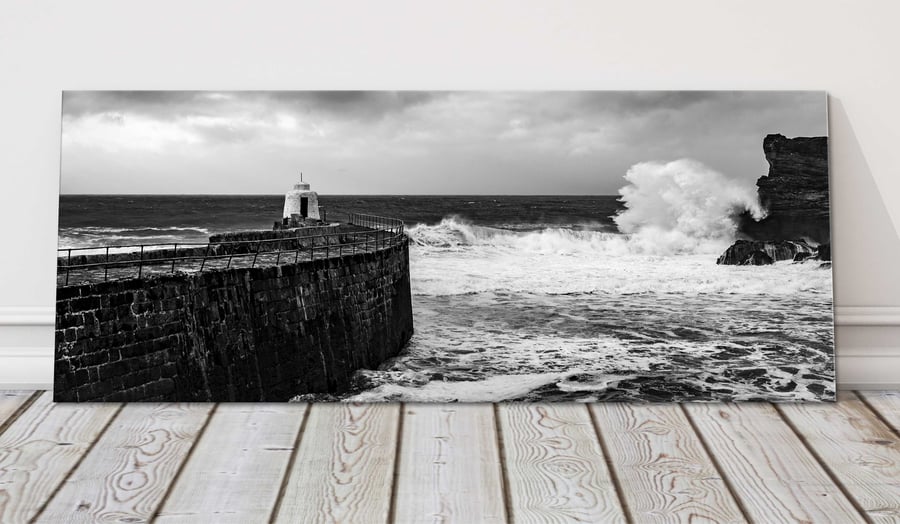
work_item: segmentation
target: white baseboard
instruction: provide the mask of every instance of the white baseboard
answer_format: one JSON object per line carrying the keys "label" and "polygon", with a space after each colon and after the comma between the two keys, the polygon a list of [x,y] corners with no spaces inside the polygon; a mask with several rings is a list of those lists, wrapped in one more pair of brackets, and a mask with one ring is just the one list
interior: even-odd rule
{"label": "white baseboard", "polygon": [[[838,385],[839,389],[879,390],[900,389],[900,306],[837,306],[835,310]],[[26,307],[0,307],[0,389],[48,389],[52,387],[55,308],[30,306]]]}

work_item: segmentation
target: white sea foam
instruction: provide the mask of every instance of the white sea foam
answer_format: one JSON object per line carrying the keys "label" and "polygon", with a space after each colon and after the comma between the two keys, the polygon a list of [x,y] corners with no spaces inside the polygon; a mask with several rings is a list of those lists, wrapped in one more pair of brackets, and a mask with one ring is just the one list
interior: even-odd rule
{"label": "white sea foam", "polygon": [[577,293],[600,293],[623,294],[654,292],[696,294],[702,293],[791,295],[800,292],[831,294],[831,273],[814,262],[802,264],[783,262],[761,267],[717,266],[714,261],[721,251],[662,255],[647,253],[624,235],[595,231],[558,228],[521,232],[478,226],[451,217],[434,226],[418,225],[409,230],[414,245],[410,254],[413,292],[421,295],[451,295],[492,292],[568,294]]}
{"label": "white sea foam", "polygon": [[666,163],[648,162],[636,164],[627,171],[625,179],[630,183],[619,190],[625,211],[613,218],[621,231],[632,235],[630,240],[640,251],[659,254],[706,252],[720,250],[733,240],[736,229],[735,215],[748,210],[758,220],[765,214],[758,203],[754,188],[742,185],[695,160],[682,159]]}

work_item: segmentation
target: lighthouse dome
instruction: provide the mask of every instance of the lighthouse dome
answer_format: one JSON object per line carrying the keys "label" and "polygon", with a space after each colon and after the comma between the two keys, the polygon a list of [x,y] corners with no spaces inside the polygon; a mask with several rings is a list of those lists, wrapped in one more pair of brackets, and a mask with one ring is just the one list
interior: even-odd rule
{"label": "lighthouse dome", "polygon": [[283,218],[291,219],[293,214],[305,219],[320,220],[320,217],[317,193],[310,190],[310,184],[302,181],[293,185],[293,189],[286,193],[283,214]]}

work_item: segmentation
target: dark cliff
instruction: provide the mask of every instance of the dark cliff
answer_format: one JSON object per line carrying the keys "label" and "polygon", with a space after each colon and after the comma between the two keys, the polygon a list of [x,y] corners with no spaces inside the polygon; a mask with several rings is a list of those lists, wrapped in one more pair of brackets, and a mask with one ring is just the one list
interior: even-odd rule
{"label": "dark cliff", "polygon": [[796,240],[807,239],[817,243],[830,243],[828,168],[828,152],[827,137],[801,137],[789,139],[779,134],[769,134],[763,141],[764,154],[769,166],[769,173],[757,180],[759,201],[768,213],[767,217],[757,223],[747,212],[740,217],[739,232],[751,240]]}

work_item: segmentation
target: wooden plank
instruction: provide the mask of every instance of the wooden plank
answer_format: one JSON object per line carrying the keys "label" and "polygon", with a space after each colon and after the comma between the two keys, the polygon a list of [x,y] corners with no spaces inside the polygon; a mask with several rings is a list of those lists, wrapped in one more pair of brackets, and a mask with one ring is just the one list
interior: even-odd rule
{"label": "wooden plank", "polygon": [[248,523],[269,521],[307,408],[306,404],[235,404],[219,404],[202,436],[198,441],[155,521],[160,523],[183,522]]}
{"label": "wooden plank", "polygon": [[502,456],[506,468],[512,521],[518,523],[611,522],[625,522],[625,516],[617,495],[615,483],[610,474],[587,407],[582,404],[537,405],[533,404],[504,404],[497,407],[502,437]]}
{"label": "wooden plank", "polygon": [[685,408],[689,416],[749,518],[759,522],[865,522],[862,517],[792,430],[770,404],[743,403],[739,404],[687,404]]}
{"label": "wooden plank", "polygon": [[900,434],[900,392],[896,391],[880,391],[882,392],[859,391],[859,395],[876,413],[882,419],[892,428],[895,433]]}
{"label": "wooden plank", "polygon": [[119,404],[53,404],[51,392],[45,392],[0,435],[0,522],[25,522],[33,518],[49,500],[70,472],[89,449],[121,407]]}
{"label": "wooden plank", "polygon": [[396,404],[317,404],[311,407],[298,450],[293,462],[275,521],[281,522],[387,522],[389,512],[401,407]]}
{"label": "wooden plank", "polygon": [[38,522],[147,522],[158,509],[167,491],[213,408],[213,404],[177,404],[138,403],[126,405],[91,451],[60,489],[39,517]]}
{"label": "wooden plank", "polygon": [[0,433],[14,421],[14,417],[29,401],[36,393],[33,391],[0,391]]}
{"label": "wooden plank", "polygon": [[432,405],[404,405],[397,479],[395,489],[394,514],[396,522],[487,523],[506,522],[501,470],[493,406],[484,404]]}
{"label": "wooden plank", "polygon": [[647,523],[712,521],[721,522],[746,522],[739,507],[680,407],[676,405],[606,403],[590,405],[602,434],[610,462],[619,481],[626,505],[633,521]]}
{"label": "wooden plank", "polygon": [[873,522],[900,522],[900,443],[894,433],[886,426],[853,394],[842,392],[838,404],[824,404],[816,403],[779,405],[779,409],[826,467]]}

